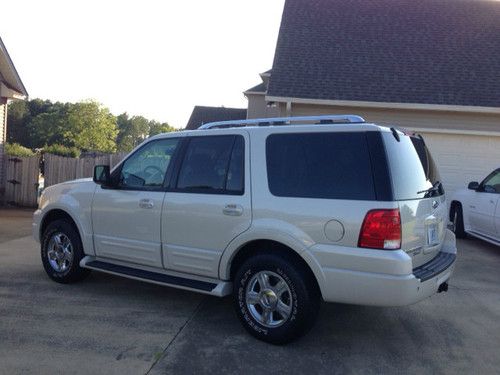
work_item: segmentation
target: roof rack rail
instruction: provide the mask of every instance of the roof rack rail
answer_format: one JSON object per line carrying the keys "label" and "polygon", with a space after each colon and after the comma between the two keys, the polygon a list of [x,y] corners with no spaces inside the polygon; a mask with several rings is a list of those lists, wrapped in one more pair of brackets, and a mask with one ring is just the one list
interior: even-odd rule
{"label": "roof rack rail", "polygon": [[309,116],[287,117],[264,118],[245,120],[235,120],[206,123],[197,129],[202,130],[220,128],[245,127],[248,126],[270,126],[291,125],[295,122],[311,122],[314,124],[345,124],[350,123],[354,124],[365,123],[365,121],[362,117],[355,115],[324,115],[320,116]]}

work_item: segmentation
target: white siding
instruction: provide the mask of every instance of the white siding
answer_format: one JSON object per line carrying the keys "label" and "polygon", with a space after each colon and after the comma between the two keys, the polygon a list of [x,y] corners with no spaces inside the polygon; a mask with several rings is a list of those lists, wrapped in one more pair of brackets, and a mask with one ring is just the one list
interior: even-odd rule
{"label": "white siding", "polygon": [[4,145],[6,138],[6,101],[4,98],[0,98],[0,205],[3,200],[3,194],[5,187],[5,164],[4,149]]}

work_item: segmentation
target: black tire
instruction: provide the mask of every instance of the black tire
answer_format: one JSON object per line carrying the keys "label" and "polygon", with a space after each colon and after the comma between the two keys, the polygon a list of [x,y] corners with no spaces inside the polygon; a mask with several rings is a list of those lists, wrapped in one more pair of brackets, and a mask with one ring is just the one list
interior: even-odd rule
{"label": "black tire", "polygon": [[[236,273],[234,281],[233,300],[234,307],[241,322],[247,331],[259,340],[278,345],[287,343],[305,334],[315,323],[319,310],[321,298],[317,284],[311,272],[301,263],[292,259],[289,255],[278,252],[272,254],[262,253],[251,257],[245,261]],[[289,315],[286,319],[276,309],[271,314],[271,318],[282,322],[279,326],[271,327],[265,325],[254,316],[259,308],[264,311],[261,304],[250,305],[252,312],[247,304],[247,288],[251,288],[258,276],[262,275],[262,271],[267,272],[263,275],[272,274],[267,279],[272,290],[271,285],[276,281],[276,286],[280,281],[284,281],[289,289],[278,297],[278,304],[282,300],[289,305]],[[263,293],[261,289],[256,295],[262,296]],[[266,295],[265,302],[269,302]]]}
{"label": "black tire", "polygon": [[[90,270],[82,268],[78,265],[80,261],[84,256],[83,248],[79,234],[72,224],[64,220],[56,220],[48,225],[43,234],[41,242],[41,256],[43,266],[48,276],[54,281],[65,284],[77,282],[84,279],[90,274]],[[52,246],[51,239],[55,236],[60,236],[62,233],[64,239],[69,239],[71,247],[68,253],[72,253],[71,261],[65,261],[66,270],[61,268],[60,272],[54,268],[49,260],[49,245]]]}
{"label": "black tire", "polygon": [[456,238],[460,238],[461,239],[466,238],[466,233],[464,229],[463,214],[461,203],[453,202],[450,211],[450,220],[453,222],[454,226],[454,231]]}

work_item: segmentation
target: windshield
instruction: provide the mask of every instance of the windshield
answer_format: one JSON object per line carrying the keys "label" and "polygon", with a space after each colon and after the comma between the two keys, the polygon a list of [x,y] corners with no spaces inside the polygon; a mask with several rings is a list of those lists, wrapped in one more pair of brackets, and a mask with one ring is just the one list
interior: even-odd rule
{"label": "windshield", "polygon": [[386,149],[392,181],[395,200],[405,200],[426,198],[444,194],[444,192],[435,163],[424,142],[421,138],[412,136],[404,135],[398,132],[399,142],[392,133],[383,133],[383,137]]}

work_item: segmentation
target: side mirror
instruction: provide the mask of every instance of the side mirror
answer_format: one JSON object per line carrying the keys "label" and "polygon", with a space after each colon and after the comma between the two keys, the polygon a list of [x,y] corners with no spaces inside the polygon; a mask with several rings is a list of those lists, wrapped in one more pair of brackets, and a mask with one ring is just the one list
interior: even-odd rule
{"label": "side mirror", "polygon": [[94,167],[94,171],[93,180],[96,184],[99,184],[103,186],[110,186],[111,184],[110,171],[110,167],[107,165],[98,165]]}
{"label": "side mirror", "polygon": [[473,190],[477,190],[479,187],[479,183],[475,181],[468,183],[468,189]]}

